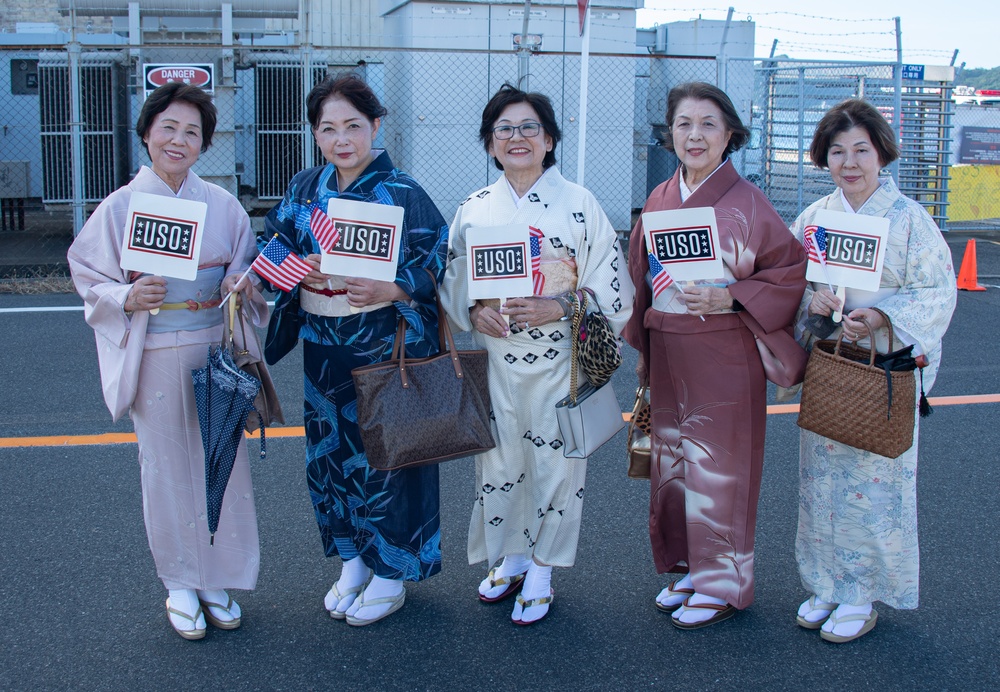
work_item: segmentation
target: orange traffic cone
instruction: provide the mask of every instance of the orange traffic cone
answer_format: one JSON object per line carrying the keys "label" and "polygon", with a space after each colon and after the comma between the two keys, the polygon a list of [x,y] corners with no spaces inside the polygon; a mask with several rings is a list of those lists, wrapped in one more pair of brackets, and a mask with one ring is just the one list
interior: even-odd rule
{"label": "orange traffic cone", "polygon": [[977,273],[976,247],[974,239],[969,239],[965,251],[957,280],[957,286],[959,290],[976,291],[985,291],[986,288],[978,284]]}

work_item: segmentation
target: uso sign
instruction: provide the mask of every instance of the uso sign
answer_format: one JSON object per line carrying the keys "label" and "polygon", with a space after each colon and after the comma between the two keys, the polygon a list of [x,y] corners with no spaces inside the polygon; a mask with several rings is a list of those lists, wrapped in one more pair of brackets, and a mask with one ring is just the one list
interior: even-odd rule
{"label": "uso sign", "polygon": [[199,64],[185,63],[181,64],[144,64],[144,87],[146,96],[159,87],[172,82],[180,82],[200,87],[210,93],[214,93],[214,64],[209,63]]}
{"label": "uso sign", "polygon": [[127,248],[132,250],[168,256],[180,259],[191,259],[193,255],[193,245],[194,235],[197,231],[197,224],[186,220],[138,212],[134,212]]}
{"label": "uso sign", "polygon": [[661,231],[657,230],[651,233],[657,260],[662,264],[700,260],[711,260],[716,258],[716,253],[712,242],[711,227],[701,226],[669,229]]}
{"label": "uso sign", "polygon": [[472,247],[473,275],[473,280],[482,280],[522,278],[527,276],[525,257],[525,243],[512,243]]}

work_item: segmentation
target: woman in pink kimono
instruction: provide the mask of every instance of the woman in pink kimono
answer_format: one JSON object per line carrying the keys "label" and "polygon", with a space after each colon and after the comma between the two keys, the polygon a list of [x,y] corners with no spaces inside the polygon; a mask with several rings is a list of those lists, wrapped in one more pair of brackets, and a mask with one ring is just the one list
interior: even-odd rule
{"label": "woman in pink kimono", "polygon": [[666,115],[672,133],[666,147],[675,152],[682,163],[675,175],[652,192],[643,211],[714,207],[724,275],[713,279],[652,287],[649,271],[662,271],[646,246],[641,219],[633,231],[629,247],[629,270],[636,289],[635,306],[624,336],[641,353],[637,374],[650,383],[653,434],[649,530],[657,572],[686,572],[657,595],[656,607],[672,615],[672,624],[681,629],[697,629],[726,619],[752,603],[755,522],[764,452],[767,379],[788,385],[801,379],[806,353],[793,341],[791,326],[805,286],[806,255],[760,190],[740,177],[727,157],[746,142],[749,136],[727,94],[707,83],[687,83],[670,90]]}
{"label": "woman in pink kimono", "polygon": [[[211,545],[206,515],[205,462],[190,371],[204,367],[209,345],[220,343],[222,332],[221,296],[233,289],[257,252],[248,217],[236,198],[219,187],[202,180],[189,169],[210,146],[216,123],[216,110],[208,93],[189,85],[172,83],[155,90],[144,103],[135,129],[151,159],[151,167],[142,167],[133,181],[108,196],[94,212],[69,250],[68,258],[76,289],[85,301],[85,319],[95,330],[105,400],[115,420],[129,411],[138,438],[145,524],[158,575],[168,590],[167,615],[174,630],[186,640],[205,637],[206,621],[221,630],[240,627],[241,610],[224,589],[254,589],[258,573],[259,549],[256,518],[246,447],[242,440],[224,499],[219,528]],[[119,266],[126,215],[133,191],[206,203],[207,209],[197,277],[190,281],[125,271]],[[248,280],[240,285],[241,299],[256,325],[266,322],[267,304]]]}

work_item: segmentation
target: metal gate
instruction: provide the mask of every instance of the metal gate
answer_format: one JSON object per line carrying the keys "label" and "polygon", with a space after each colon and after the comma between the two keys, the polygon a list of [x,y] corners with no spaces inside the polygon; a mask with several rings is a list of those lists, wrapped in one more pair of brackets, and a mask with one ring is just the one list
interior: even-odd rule
{"label": "metal gate", "polygon": [[[125,85],[128,77],[113,53],[85,53],[80,56],[79,85],[79,118],[82,162],[82,198],[84,202],[98,202],[128,180],[130,144],[122,138],[129,122]],[[43,178],[43,203],[67,203],[73,201],[73,138],[72,95],[68,53],[41,53],[38,68],[40,127]]]}
{"label": "metal gate", "polygon": [[901,158],[889,167],[901,191],[922,204],[941,227],[945,227],[950,156],[948,148],[951,136],[951,82],[901,82],[898,64],[831,63],[765,60],[759,63],[756,70],[751,124],[752,134],[750,146],[743,156],[743,175],[759,184],[783,218],[790,223],[810,204],[833,190],[829,173],[812,165],[808,152],[817,123],[831,107],[848,98],[863,98],[875,106],[898,131],[901,144]]}
{"label": "metal gate", "polygon": [[[255,62],[252,69],[254,85],[255,163],[256,199],[261,200],[274,200],[282,197],[293,175],[303,168],[323,164],[323,158],[310,132],[305,112],[306,90],[302,78],[303,66],[300,60],[283,62],[270,56]],[[322,80],[328,72],[327,64],[312,64],[309,88]],[[309,158],[304,160],[303,151],[309,151]]]}

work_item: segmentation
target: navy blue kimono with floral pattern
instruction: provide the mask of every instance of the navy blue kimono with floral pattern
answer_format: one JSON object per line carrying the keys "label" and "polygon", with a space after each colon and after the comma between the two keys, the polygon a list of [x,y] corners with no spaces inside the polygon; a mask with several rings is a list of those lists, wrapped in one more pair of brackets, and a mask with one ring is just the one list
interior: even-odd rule
{"label": "navy blue kimono with floral pattern", "polygon": [[382,151],[360,176],[342,192],[338,191],[336,168],[331,164],[299,172],[291,181],[283,199],[265,218],[266,240],[277,233],[283,242],[301,256],[322,252],[308,224],[314,207],[325,211],[331,197],[400,206],[405,208],[399,265],[395,281],[410,297],[410,302],[399,301],[381,309],[343,317],[327,317],[306,313],[299,307],[298,288],[277,298],[265,349],[268,361],[274,363],[303,339],[307,481],[326,555],[339,555],[345,562],[358,556],[381,578],[417,581],[439,572],[441,563],[438,473],[437,465],[386,473],[369,468],[357,426],[356,398],[351,369],[389,359],[400,314],[407,319],[406,356],[420,357],[437,353],[438,318],[430,270],[440,283],[446,264],[448,225],[424,190],[409,175],[394,168],[388,154]]}

